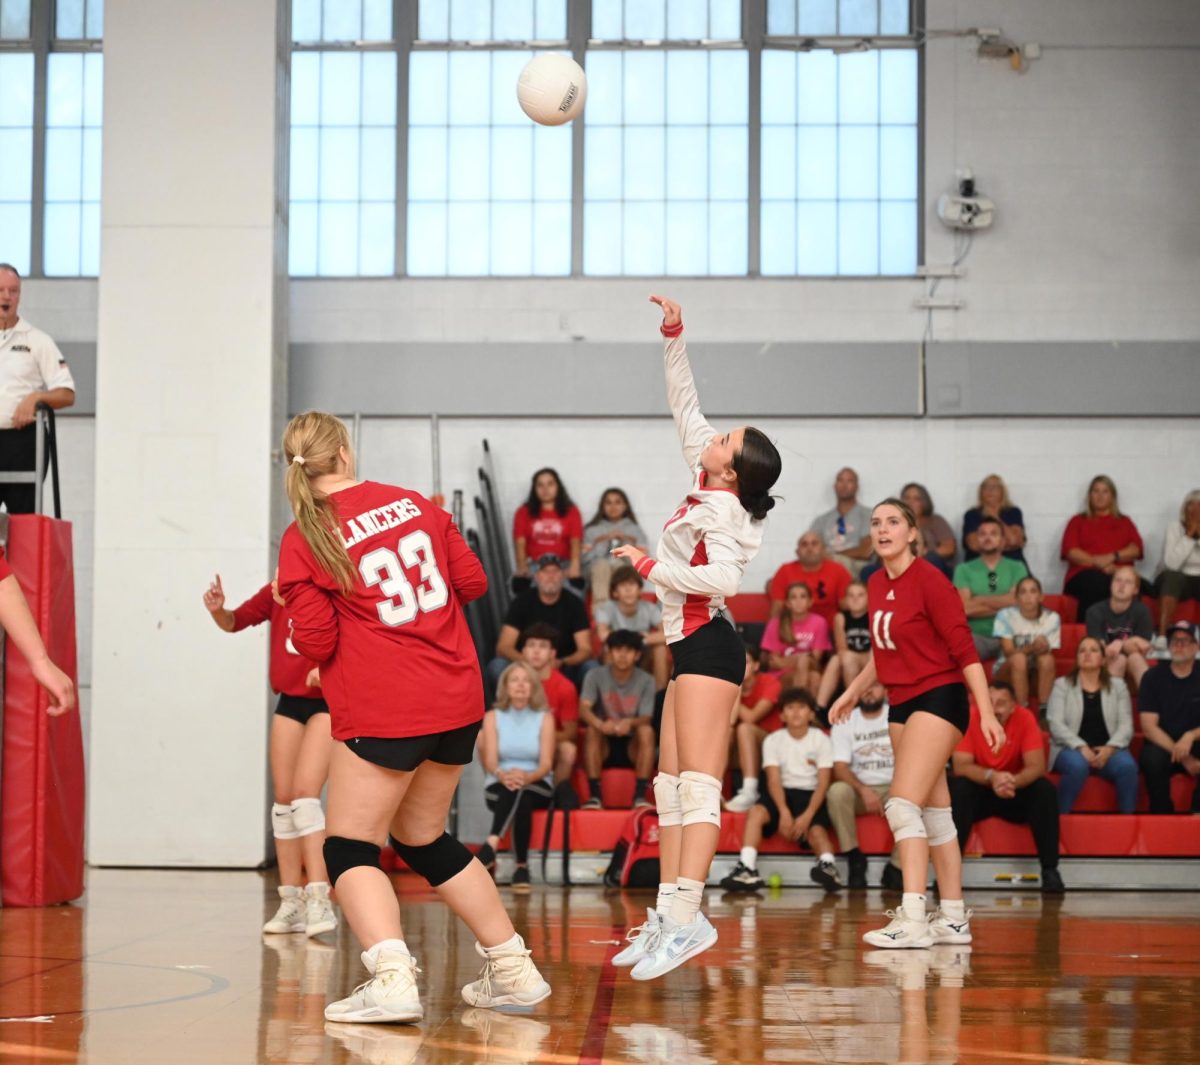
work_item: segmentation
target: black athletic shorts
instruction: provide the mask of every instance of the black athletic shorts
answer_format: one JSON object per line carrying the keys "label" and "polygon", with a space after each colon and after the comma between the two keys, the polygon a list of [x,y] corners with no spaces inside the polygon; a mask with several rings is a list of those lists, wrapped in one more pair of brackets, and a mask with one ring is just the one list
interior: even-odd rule
{"label": "black athletic shorts", "polygon": [[448,765],[465,765],[472,762],[476,741],[482,725],[481,721],[449,731],[417,736],[392,738],[358,737],[344,741],[349,749],[368,762],[393,770],[411,772],[427,761]]}
{"label": "black athletic shorts", "polygon": [[970,720],[969,702],[966,687],[961,683],[951,683],[934,688],[903,703],[890,706],[888,713],[888,724],[904,724],[914,712],[923,711],[947,721],[963,734],[967,732]]}
{"label": "black athletic shorts", "polygon": [[[760,779],[760,795],[758,803],[767,809],[770,818],[763,828],[763,835],[765,839],[775,834],[779,827],[780,813],[766,786],[765,777]],[[785,788],[784,793],[787,806],[793,817],[799,816],[807,809],[813,794],[812,790]],[[822,804],[812,818],[811,825],[818,825],[831,831],[832,827],[825,803]]]}
{"label": "black athletic shorts", "polygon": [[688,636],[668,645],[673,661],[672,680],[687,674],[713,677],[740,686],[745,676],[745,645],[735,629],[721,616],[717,616]]}
{"label": "black athletic shorts", "polygon": [[325,700],[319,697],[313,698],[281,694],[274,713],[296,721],[303,725],[307,723],[315,714],[330,712]]}
{"label": "black athletic shorts", "polygon": [[[605,736],[601,734],[602,738],[607,744],[607,751],[602,768],[617,768],[636,769],[631,754],[631,741],[634,733],[626,736]],[[643,718],[639,720],[650,722],[650,718]]]}

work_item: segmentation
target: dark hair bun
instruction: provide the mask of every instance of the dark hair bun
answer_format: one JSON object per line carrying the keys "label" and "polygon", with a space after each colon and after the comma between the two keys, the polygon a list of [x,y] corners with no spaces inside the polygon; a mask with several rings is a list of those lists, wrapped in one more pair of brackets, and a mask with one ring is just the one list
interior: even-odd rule
{"label": "dark hair bun", "polygon": [[768,492],[752,493],[741,499],[742,504],[747,511],[751,513],[752,517],[757,520],[763,520],[767,514],[776,504],[776,498]]}

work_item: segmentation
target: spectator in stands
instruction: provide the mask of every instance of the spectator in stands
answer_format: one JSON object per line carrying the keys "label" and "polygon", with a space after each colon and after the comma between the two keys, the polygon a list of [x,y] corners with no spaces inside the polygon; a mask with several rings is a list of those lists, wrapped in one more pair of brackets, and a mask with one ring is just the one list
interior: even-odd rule
{"label": "spectator in stands", "polygon": [[771,600],[771,617],[777,616],[781,612],[789,588],[796,583],[807,584],[813,600],[813,610],[831,626],[851,579],[849,571],[842,565],[826,557],[824,542],[816,532],[810,530],[799,538],[796,551],[798,561],[786,563],[772,577],[768,590]]}
{"label": "spectator in stands", "polygon": [[963,544],[966,562],[974,559],[980,552],[976,539],[976,533],[980,523],[986,516],[1000,521],[1003,531],[1003,552],[1006,557],[1024,563],[1023,549],[1026,539],[1022,511],[1011,502],[1006,484],[999,475],[991,474],[984,478],[978,489],[978,504],[963,515]]}
{"label": "spectator in stands", "polygon": [[610,595],[611,575],[618,566],[611,554],[613,549],[624,544],[632,544],[648,554],[647,537],[639,525],[626,493],[620,487],[610,487],[603,492],[596,513],[583,530],[583,563],[593,605],[607,601]]}
{"label": "spectator in stands", "polygon": [[650,675],[636,666],[643,649],[642,637],[634,631],[618,629],[611,632],[606,641],[609,663],[590,672],[585,679],[580,704],[580,718],[586,727],[584,738],[584,762],[591,794],[583,809],[598,809],[602,806],[600,780],[602,768],[622,767],[635,769],[634,808],[651,805],[646,792],[656,759],[657,738],[653,727],[654,683]]}
{"label": "spectator in stands", "polygon": [[552,626],[559,634],[557,649],[558,659],[556,666],[578,687],[586,670],[594,667],[591,632],[585,607],[579,597],[564,592],[562,561],[557,555],[547,554],[539,558],[533,586],[516,596],[510,604],[502,624],[496,647],[496,658],[488,665],[488,679],[494,685],[507,664],[522,659],[516,644],[520,633],[532,624],[540,622]]}
{"label": "spectator in stands", "polygon": [[[894,767],[894,754],[888,728],[888,712],[885,689],[877,681],[865,690],[858,705],[847,720],[834,726],[831,731],[833,755],[833,779],[826,800],[831,821],[839,843],[848,860],[848,886],[852,889],[866,889],[867,859],[859,847],[856,820],[857,814],[884,817],[884,804],[889,797]],[[903,884],[899,861],[899,847],[895,845],[883,872],[880,886],[893,891],[903,891]]]}
{"label": "spectator in stands", "polygon": [[1200,599],[1200,490],[1194,490],[1186,496],[1180,509],[1179,520],[1170,523],[1166,530],[1161,570],[1156,581],[1156,593],[1159,603],[1157,650],[1163,652],[1167,651],[1165,634],[1180,601]]}
{"label": "spectator in stands", "polygon": [[644,650],[641,665],[654,675],[656,691],[664,691],[669,680],[669,659],[661,620],[662,610],[658,602],[650,602],[643,598],[644,580],[633,567],[625,565],[613,571],[609,586],[609,597],[593,606],[593,616],[598,639],[603,647],[611,632],[621,629],[640,633],[643,638]]}
{"label": "spectator in stands", "polygon": [[1046,708],[1055,679],[1054,652],[1061,647],[1061,619],[1058,613],[1044,607],[1042,585],[1036,577],[1026,576],[1019,581],[1015,590],[1016,604],[998,611],[993,626],[993,634],[1000,642],[1000,652],[993,670],[993,677],[1012,683],[1018,705],[1030,706],[1030,677],[1035,675],[1038,710]]}
{"label": "spectator in stands", "polygon": [[567,563],[566,578],[582,591],[583,585],[582,577],[581,546],[583,531],[580,514],[554,468],[543,468],[533,474],[528,499],[514,512],[513,537],[516,564],[513,577],[514,592],[519,593],[529,587],[532,559],[535,566],[541,557],[551,554]]}
{"label": "spectator in stands", "polygon": [[547,705],[554,717],[556,730],[555,745],[554,782],[556,786],[569,781],[578,755],[578,693],[574,686],[556,667],[559,632],[545,623],[536,623],[523,629],[516,644],[523,660],[533,669],[542,685]]}
{"label": "spectator in stands", "polygon": [[1129,678],[1136,689],[1148,667],[1147,659],[1151,652],[1154,627],[1150,611],[1138,597],[1140,579],[1132,566],[1120,566],[1113,572],[1110,583],[1110,598],[1094,604],[1086,612],[1085,621],[1088,635],[1100,639],[1104,647],[1108,671],[1114,678]]}
{"label": "spectator in stands", "polygon": [[801,688],[785,691],[780,699],[783,727],[768,737],[762,750],[766,792],[746,816],[739,861],[730,875],[720,882],[726,891],[754,892],[766,884],[757,869],[758,846],[778,830],[784,838],[798,844],[807,842],[818,858],[809,875],[828,892],[837,892],[843,885],[835,863],[829,831],[832,827],[825,801],[832,775],[833,751],[829,737],[815,727],[816,705],[812,696]]}
{"label": "spectator in stands", "polygon": [[801,687],[813,693],[817,692],[821,679],[821,668],[824,658],[832,649],[828,625],[825,619],[813,609],[812,594],[807,584],[797,581],[788,588],[782,612],[767,623],[762,639],[762,649],[766,653],[768,667],[780,675],[781,684],[785,687]]}
{"label": "spectator in stands", "polygon": [[[1196,666],[1199,632],[1194,624],[1179,621],[1168,628],[1169,666],[1164,664],[1147,672],[1142,681],[1138,696],[1140,720],[1145,739],[1140,758],[1149,796],[1150,814],[1174,813],[1169,779],[1175,773],[1186,773],[1194,779],[1200,775],[1200,670]],[[1200,815],[1200,785],[1192,792],[1191,813]]]}
{"label": "spectator in stands", "polygon": [[815,518],[809,530],[819,535],[832,559],[843,566],[853,575],[857,575],[872,553],[870,538],[870,511],[858,502],[859,481],[856,470],[844,466],[835,476],[834,489],[837,502],[835,507]]}
{"label": "spectator in stands", "polygon": [[995,617],[1002,610],[1016,604],[1015,590],[1018,583],[1028,572],[1024,563],[1003,556],[1004,528],[999,519],[987,517],[981,520],[977,528],[976,542],[979,548],[979,557],[955,567],[953,582],[962,599],[977,651],[981,660],[996,658],[1000,650],[1000,641],[993,633]]}
{"label": "spectator in stands", "polygon": [[[21,277],[16,267],[0,262],[0,472],[34,472],[36,459],[36,407],[41,402],[56,410],[70,407],[75,401],[75,385],[66,360],[51,337],[20,317]],[[36,488],[34,484],[0,484],[0,499],[10,514],[33,513],[35,508]]]}
{"label": "spectator in stands", "polygon": [[940,569],[949,577],[953,572],[957,549],[956,539],[952,529],[945,519],[936,513],[933,502],[927,490],[923,485],[914,482],[904,485],[900,497],[912,510],[917,519],[923,547],[922,557]]}
{"label": "spectator in stands", "polygon": [[495,707],[484,715],[480,741],[481,760],[485,773],[485,801],[493,816],[492,829],[476,857],[487,869],[492,870],[502,834],[511,812],[512,846],[516,865],[511,884],[514,893],[530,892],[528,856],[533,810],[548,808],[552,794],[551,776],[555,754],[555,726],[553,716],[548,710],[542,687],[532,668],[522,661],[506,667],[499,680]]}
{"label": "spectator in stands", "polygon": [[949,782],[954,822],[957,828],[960,847],[964,850],[974,823],[993,816],[1031,827],[1042,871],[1041,891],[1053,894],[1063,893],[1064,887],[1058,868],[1059,852],[1059,818],[1055,786],[1045,777],[1046,765],[1042,734],[1032,711],[1016,704],[1011,684],[995,680],[990,686],[994,711],[1006,734],[1006,742],[998,754],[990,749],[980,727],[978,709],[972,704],[969,730],[953,753],[953,774]]}
{"label": "spectator in stands", "polygon": [[758,802],[762,745],[767,735],[781,727],[782,721],[777,705],[782,689],[778,678],[760,669],[760,647],[746,644],[746,670],[735,709],[732,755],[734,794],[724,805],[730,812],[746,812]]}
{"label": "spectator in stands", "polygon": [[862,670],[870,658],[871,649],[867,602],[867,589],[863,582],[855,580],[848,586],[844,599],[845,607],[834,616],[832,639],[834,650],[822,675],[817,697],[818,708],[828,708],[839,688],[848,685]]}
{"label": "spectator in stands", "polygon": [[1100,641],[1090,636],[1082,639],[1076,651],[1075,666],[1071,673],[1055,682],[1050,698],[1047,716],[1051,738],[1050,763],[1053,772],[1060,774],[1058,786],[1058,808],[1060,814],[1070,813],[1090,774],[1094,773],[1111,782],[1116,787],[1118,807],[1121,813],[1133,813],[1136,805],[1138,785],[1138,767],[1129,749],[1133,734],[1131,702],[1127,685],[1111,678],[1105,663],[1104,649]]}
{"label": "spectator in stands", "polygon": [[1092,605],[1102,601],[1108,596],[1111,576],[1119,565],[1131,563],[1143,557],[1144,551],[1142,539],[1133,521],[1119,511],[1117,490],[1113,481],[1105,475],[1097,475],[1090,483],[1085,510],[1071,518],[1064,532],[1060,556],[1070,564],[1064,582],[1064,592],[1078,599],[1080,617],[1084,616]]}

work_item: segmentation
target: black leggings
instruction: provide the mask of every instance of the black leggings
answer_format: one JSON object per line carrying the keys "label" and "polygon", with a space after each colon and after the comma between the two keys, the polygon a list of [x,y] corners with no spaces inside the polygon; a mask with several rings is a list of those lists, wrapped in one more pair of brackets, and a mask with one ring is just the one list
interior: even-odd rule
{"label": "black leggings", "polygon": [[497,781],[485,789],[485,804],[493,812],[492,835],[499,835],[515,803],[519,801],[512,823],[512,846],[516,862],[523,865],[527,863],[532,827],[532,811],[539,809],[546,809],[550,804],[552,793],[549,782],[538,782],[519,791],[510,790]]}
{"label": "black leggings", "polygon": [[978,821],[994,816],[1016,824],[1028,824],[1031,828],[1040,863],[1043,868],[1057,868],[1059,856],[1059,819],[1056,789],[1050,780],[1043,777],[1018,790],[1013,799],[1003,799],[997,796],[990,786],[983,786],[961,777],[952,777],[949,781],[953,815],[958,834],[960,849],[964,849],[972,827]]}

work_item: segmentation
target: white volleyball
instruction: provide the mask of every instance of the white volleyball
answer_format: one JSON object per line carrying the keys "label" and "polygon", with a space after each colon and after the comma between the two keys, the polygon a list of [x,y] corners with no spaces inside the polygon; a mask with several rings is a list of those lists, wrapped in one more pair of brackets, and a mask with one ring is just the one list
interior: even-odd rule
{"label": "white volleyball", "polygon": [[561,125],[576,118],[582,111],[586,97],[586,77],[583,68],[570,57],[561,53],[549,52],[536,55],[522,70],[517,86],[518,101],[523,111],[537,123],[550,126]]}

